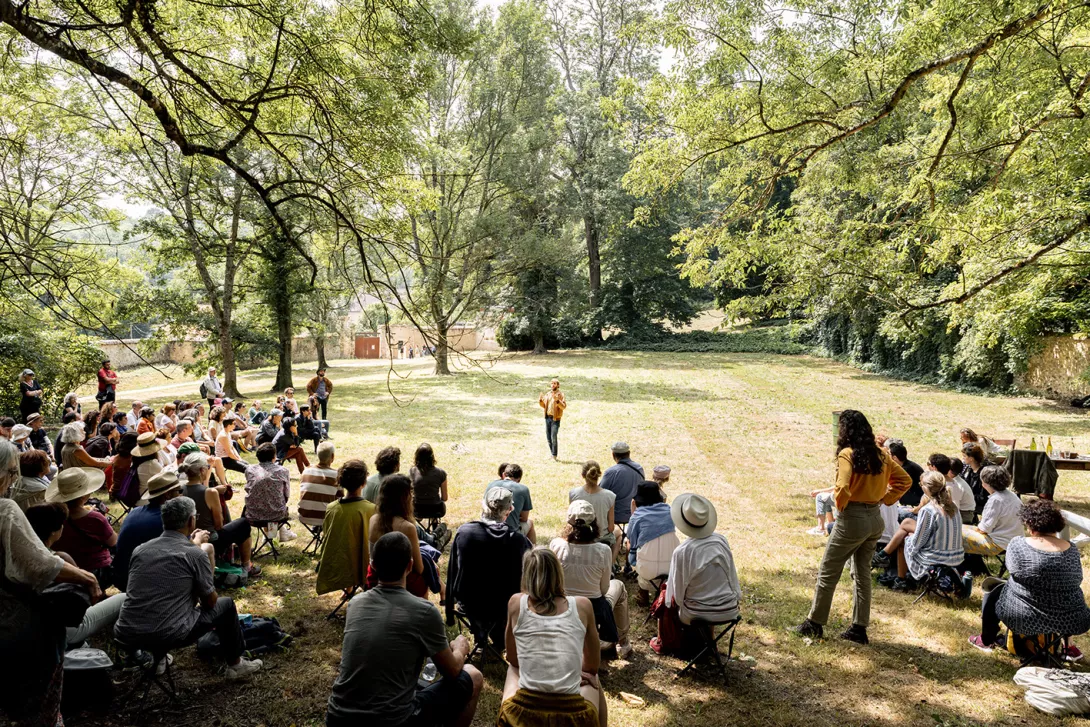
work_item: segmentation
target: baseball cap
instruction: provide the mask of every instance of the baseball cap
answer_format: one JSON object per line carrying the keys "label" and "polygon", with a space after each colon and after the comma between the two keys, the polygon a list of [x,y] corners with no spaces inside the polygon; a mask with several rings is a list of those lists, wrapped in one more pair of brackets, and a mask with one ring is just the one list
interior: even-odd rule
{"label": "baseball cap", "polygon": [[583,500],[575,500],[570,505],[568,509],[568,521],[570,525],[586,527],[595,522],[596,517],[593,507],[590,502]]}

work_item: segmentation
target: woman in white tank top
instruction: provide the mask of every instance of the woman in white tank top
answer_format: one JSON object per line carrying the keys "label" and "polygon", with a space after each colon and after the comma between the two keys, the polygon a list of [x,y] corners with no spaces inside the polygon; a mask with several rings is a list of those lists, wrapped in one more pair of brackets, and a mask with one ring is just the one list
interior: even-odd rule
{"label": "woman in white tank top", "polygon": [[523,563],[522,593],[513,595],[509,601],[506,637],[506,653],[509,667],[497,723],[499,727],[537,723],[549,715],[566,714],[570,724],[586,727],[607,727],[606,699],[599,685],[597,675],[600,662],[600,647],[590,601],[583,597],[565,596],[562,566],[552,550],[538,548],[527,553]]}

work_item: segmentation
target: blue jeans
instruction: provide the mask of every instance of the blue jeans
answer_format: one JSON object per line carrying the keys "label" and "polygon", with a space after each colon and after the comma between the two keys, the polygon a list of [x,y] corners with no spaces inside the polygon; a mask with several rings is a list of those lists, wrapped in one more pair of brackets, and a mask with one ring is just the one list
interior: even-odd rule
{"label": "blue jeans", "polygon": [[558,431],[560,424],[560,420],[547,416],[545,418],[545,425],[546,435],[552,456],[555,458],[558,453]]}

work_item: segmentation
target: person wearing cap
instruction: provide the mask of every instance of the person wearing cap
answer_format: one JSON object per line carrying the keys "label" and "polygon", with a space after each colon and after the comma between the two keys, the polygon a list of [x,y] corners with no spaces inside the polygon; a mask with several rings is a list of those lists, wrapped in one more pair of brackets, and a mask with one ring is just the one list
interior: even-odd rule
{"label": "person wearing cap", "polygon": [[213,570],[201,545],[208,542],[209,533],[198,528],[195,503],[185,496],[173,498],[162,504],[160,510],[164,533],[136,548],[130,560],[127,597],[114,630],[115,638],[129,646],[149,650],[178,648],[194,643],[204,634],[215,631],[220,643],[220,655],[226,663],[228,679],[237,679],[255,673],[262,665],[260,660],[242,658],[245,643],[235,606],[232,599],[218,596],[213,585]]}
{"label": "person wearing cap", "polygon": [[563,568],[566,593],[570,596],[581,596],[589,599],[593,607],[602,651],[615,645],[618,657],[624,659],[631,653],[632,647],[629,641],[629,617],[627,591],[622,580],[611,578],[613,553],[609,546],[598,541],[599,532],[594,505],[586,500],[578,499],[571,502],[568,509],[567,527],[563,538],[554,538],[548,547],[558,556]]}
{"label": "person wearing cap", "polygon": [[283,411],[275,407],[269,412],[269,416],[261,424],[256,439],[258,445],[268,442],[272,442],[279,433],[283,418]]}
{"label": "person wearing cap", "polygon": [[36,412],[27,416],[27,424],[31,430],[29,437],[32,448],[45,452],[49,456],[51,460],[54,458],[54,451],[47,432],[44,426],[44,419],[40,413]]}
{"label": "person wearing cap", "polygon": [[649,606],[658,589],[653,581],[667,577],[673,552],[679,545],[670,506],[665,503],[662,491],[656,481],[645,481],[639,485],[633,502],[634,508],[627,532],[629,543],[628,561],[637,574],[637,604],[644,607]]}
{"label": "person wearing cap", "polygon": [[20,379],[20,414],[23,421],[29,423],[28,418],[31,414],[41,412],[43,389],[36,379],[33,371],[29,368],[23,370]]}
{"label": "person wearing cap", "polygon": [[210,367],[207,372],[207,377],[202,381],[201,386],[203,393],[202,395],[207,399],[209,410],[216,406],[216,400],[222,398],[224,394],[223,388],[221,383],[216,376],[216,368]]}
{"label": "person wearing cap", "polygon": [[520,591],[523,557],[533,546],[523,534],[509,527],[507,520],[514,508],[512,491],[502,486],[487,490],[483,498],[481,519],[462,524],[453,538],[447,576],[446,616],[448,625],[455,622],[455,604],[465,613],[479,638],[490,638],[499,649],[503,650],[507,603],[512,595]]}
{"label": "person wearing cap", "polygon": [[[146,495],[146,503],[132,509],[124,519],[118,537],[114,559],[114,585],[121,591],[127,590],[130,561],[133,553],[137,547],[160,536],[163,531],[161,508],[164,503],[181,495],[183,485],[175,471],[162,471],[150,478]],[[214,567],[215,560],[213,547],[209,542],[202,546]]]}
{"label": "person wearing cap", "polygon": [[119,382],[119,378],[116,372],[112,370],[110,359],[104,359],[97,373],[98,385],[98,392],[96,396],[100,409],[105,403],[115,401],[116,397],[116,388]]}
{"label": "person wearing cap", "polygon": [[671,473],[672,471],[670,466],[666,465],[656,465],[653,470],[652,479],[659,487],[665,496],[665,485],[669,482]]}
{"label": "person wearing cap", "polygon": [[31,431],[29,426],[22,424],[15,424],[12,428],[10,438],[12,442],[21,453],[31,449],[29,438]]}
{"label": "person wearing cap", "polygon": [[9,496],[24,512],[33,505],[45,502],[45,494],[49,486],[50,460],[44,452],[34,449],[19,454],[20,478],[11,485]]}
{"label": "person wearing cap", "polygon": [[528,538],[531,543],[536,545],[536,532],[533,521],[530,516],[533,506],[529,488],[521,483],[523,471],[520,465],[513,463],[508,463],[502,468],[503,474],[501,479],[493,481],[486,486],[485,492],[497,487],[502,487],[511,491],[513,498],[513,509],[506,520],[512,531],[519,531]]}
{"label": "person wearing cap", "polygon": [[285,417],[282,422],[281,428],[272,442],[276,450],[277,459],[281,464],[294,459],[301,475],[309,464],[309,460],[300,445],[297,423],[293,417]]}
{"label": "person wearing cap", "polygon": [[624,441],[618,441],[612,445],[611,450],[615,464],[607,469],[601,478],[600,487],[614,493],[616,497],[615,508],[615,522],[619,524],[627,524],[631,516],[631,504],[639,484],[646,480],[642,466],[630,459],[630,448]]}
{"label": "person wearing cap", "polygon": [[105,473],[99,469],[80,467],[69,467],[61,471],[46,491],[45,501],[64,503],[68,509],[68,518],[63,533],[54,545],[54,550],[68,553],[79,567],[95,574],[103,591],[112,584],[112,548],[116,545],[117,536],[106,517],[95,509],[86,507],[87,499],[104,485]]}
{"label": "person wearing cap", "polygon": [[[696,620],[712,624],[720,624],[739,618],[740,585],[731,550],[725,536],[715,532],[717,515],[714,505],[705,497],[685,492],[675,498],[671,507],[671,515],[677,530],[689,537],[674,550],[671,560],[665,594],[665,608],[659,616],[660,626],[659,635],[651,640],[651,648],[657,653],[674,650],[694,640],[687,632]],[[673,618],[675,613],[681,624],[682,644],[663,643],[663,618]]]}
{"label": "person wearing cap", "polygon": [[361,588],[365,585],[370,557],[370,521],[376,510],[375,505],[362,497],[362,490],[367,479],[368,470],[365,462],[358,459],[350,459],[344,463],[337,474],[335,487],[345,492],[344,496],[327,504],[322,524],[323,539],[319,555],[316,590],[319,595],[336,591],[348,592],[355,588]]}
{"label": "person wearing cap", "polygon": [[326,371],[323,367],[317,370],[316,375],[307,383],[306,388],[308,395],[314,396],[317,400],[320,410],[322,420],[327,420],[327,403],[333,389],[333,384],[326,376]]}
{"label": "person wearing cap", "polygon": [[560,382],[554,378],[550,383],[550,389],[539,396],[539,404],[544,411],[547,442],[553,459],[557,461],[558,451],[558,432],[562,416],[566,408],[566,400],[564,395],[560,390]]}
{"label": "person wearing cap", "polygon": [[84,423],[76,421],[62,427],[60,438],[62,445],[60,464],[62,469],[86,467],[104,470],[112,464],[111,459],[99,459],[91,456],[85,449],[82,443],[86,437]]}
{"label": "person wearing cap", "polygon": [[593,460],[585,462],[581,470],[581,474],[584,480],[584,485],[573,488],[569,493],[569,503],[578,500],[585,500],[591,503],[595,511],[595,519],[600,531],[598,541],[604,543],[610,547],[614,558],[619,554],[620,544],[615,532],[615,508],[616,494],[599,486],[599,481],[602,473],[600,465]]}

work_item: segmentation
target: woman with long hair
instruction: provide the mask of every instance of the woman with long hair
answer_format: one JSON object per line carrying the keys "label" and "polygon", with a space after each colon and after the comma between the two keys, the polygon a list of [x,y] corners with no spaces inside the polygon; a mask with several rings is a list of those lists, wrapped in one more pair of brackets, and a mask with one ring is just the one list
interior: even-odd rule
{"label": "woman with long hair", "polygon": [[870,618],[871,581],[870,566],[877,542],[884,530],[884,522],[880,513],[880,504],[894,505],[912,484],[911,477],[891,457],[888,452],[878,447],[870,423],[860,411],[846,410],[839,415],[836,463],[837,471],[834,489],[834,501],[840,514],[829,537],[819,571],[812,607],[806,620],[794,630],[801,636],[821,637],[829,616],[833,596],[845,564],[850,560],[854,586],[853,625],[841,634],[841,638],[863,644],[868,643],[867,629]]}
{"label": "woman with long hair", "polygon": [[414,466],[410,469],[409,476],[412,481],[414,498],[415,516],[417,520],[432,518],[442,518],[446,513],[446,503],[448,499],[447,473],[436,465],[433,448],[427,443],[422,443],[416,450],[414,458]]}
{"label": "woman with long hair", "polygon": [[506,658],[509,665],[497,722],[497,727],[522,727],[526,725],[564,725],[568,727],[606,727],[608,718],[605,698],[597,674],[600,664],[600,647],[591,603],[587,598],[567,595],[563,569],[557,556],[550,549],[538,548],[526,553],[523,560],[522,591],[509,599],[506,635]]}
{"label": "woman with long hair", "polygon": [[226,469],[238,472],[244,473],[248,465],[237,453],[233,444],[232,434],[239,420],[232,412],[223,417],[215,443],[215,454],[221,461]]}
{"label": "woman with long hair", "polygon": [[894,590],[907,592],[916,589],[916,581],[924,576],[930,566],[937,565],[957,566],[965,558],[960,513],[944,476],[935,470],[922,474],[920,484],[928,500],[919,511],[917,519],[905,519],[882,552],[888,556],[897,556],[897,577],[893,579],[879,579],[883,585],[890,585]]}
{"label": "woman with long hair", "polygon": [[[427,598],[428,587],[423,575],[424,568],[416,522],[413,517],[413,493],[411,480],[404,475],[396,474],[387,477],[383,480],[378,498],[376,513],[371,517],[368,527],[369,544],[372,549],[379,538],[389,532],[402,532],[408,537],[412,547],[412,569],[408,575],[406,589],[420,598]],[[377,574],[369,564],[367,575],[367,582],[369,589],[378,585]]]}
{"label": "woman with long hair", "polygon": [[118,491],[125,480],[132,465],[132,450],[138,445],[136,430],[130,430],[121,436],[112,463],[113,468],[112,472],[113,476],[109,493],[112,500],[118,495]]}

